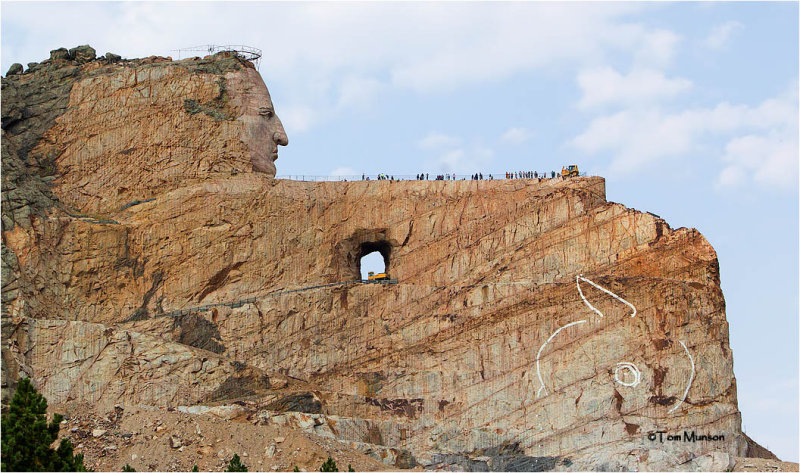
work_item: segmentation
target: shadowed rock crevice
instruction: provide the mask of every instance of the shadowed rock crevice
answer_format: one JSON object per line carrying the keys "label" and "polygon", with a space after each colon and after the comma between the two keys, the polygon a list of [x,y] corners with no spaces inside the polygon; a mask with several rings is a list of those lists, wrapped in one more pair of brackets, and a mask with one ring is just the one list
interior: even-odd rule
{"label": "shadowed rock crevice", "polygon": [[126,321],[134,321],[146,319],[150,316],[148,306],[152,298],[163,282],[163,275],[161,271],[157,271],[151,275],[151,286],[145,294],[144,293],[142,304]]}
{"label": "shadowed rock crevice", "polygon": [[412,399],[377,399],[369,397],[365,397],[365,403],[378,407],[383,411],[390,413],[394,415],[403,416],[410,418],[416,418],[423,410],[423,404],[424,400],[420,398]]}
{"label": "shadowed rock crevice", "polygon": [[518,442],[505,442],[497,446],[473,451],[468,453],[438,454],[433,454],[433,464],[425,466],[429,468],[433,467],[448,470],[459,470],[472,472],[489,471],[526,471],[530,472],[553,471],[558,463],[568,468],[571,464],[570,459],[553,456],[530,456],[524,454],[524,450]]}
{"label": "shadowed rock crevice", "polygon": [[484,456],[475,458],[462,454],[433,454],[433,464],[426,465],[426,469],[442,469],[446,471],[487,472],[491,471],[510,472],[541,472],[554,470],[561,457],[552,457],[546,456],[538,457],[523,455],[514,455]]}
{"label": "shadowed rock crevice", "polygon": [[69,62],[48,60],[34,67],[35,71],[21,75],[12,75],[2,78],[2,219],[3,231],[11,230],[15,224],[30,226],[29,216],[43,216],[48,209],[58,205],[58,200],[50,190],[50,183],[57,175],[55,160],[58,154],[57,148],[44,151],[34,151],[47,131],[55,125],[56,119],[66,113],[73,85],[86,74],[81,68]]}
{"label": "shadowed rock crevice", "polygon": [[249,367],[240,367],[234,374],[229,377],[213,392],[204,398],[202,402],[208,402],[229,401],[252,396],[257,394],[266,392],[271,386],[270,381],[268,376]]}
{"label": "shadowed rock crevice", "polygon": [[294,394],[286,396],[265,406],[265,409],[278,412],[286,412],[286,411],[307,413],[312,414],[317,414],[322,413],[322,404],[318,397],[309,391],[304,393]]}
{"label": "shadowed rock crevice", "polygon": [[224,352],[226,348],[221,342],[221,337],[218,326],[214,323],[202,317],[195,314],[188,314],[175,317],[173,323],[173,331],[176,332],[175,339],[180,343],[220,354]]}
{"label": "shadowed rock crevice", "polygon": [[208,295],[222,287],[227,281],[229,273],[238,269],[244,262],[238,262],[220,270],[212,276],[198,296],[196,301],[200,302]]}

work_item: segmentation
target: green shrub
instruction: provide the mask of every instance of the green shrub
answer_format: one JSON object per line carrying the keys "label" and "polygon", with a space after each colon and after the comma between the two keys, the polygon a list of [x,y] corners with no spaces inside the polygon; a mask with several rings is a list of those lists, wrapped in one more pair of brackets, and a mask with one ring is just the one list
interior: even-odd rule
{"label": "green shrub", "polygon": [[230,461],[226,470],[228,472],[247,472],[248,470],[245,464],[242,463],[238,455],[239,454],[235,454]]}
{"label": "green shrub", "polygon": [[320,472],[339,472],[336,462],[329,456],[327,460],[323,463],[320,469]]}
{"label": "green shrub", "polygon": [[126,464],[122,469],[121,471],[124,472],[135,472],[136,470],[128,464]]}
{"label": "green shrub", "polygon": [[83,463],[83,454],[73,455],[73,448],[70,439],[63,439],[55,451],[50,446],[58,437],[60,422],[64,419],[60,414],[54,414],[52,421],[48,424],[46,414],[47,400],[35,390],[29,379],[25,378],[20,380],[16,391],[10,403],[8,411],[2,415],[2,459],[0,467],[5,471],[87,471]]}

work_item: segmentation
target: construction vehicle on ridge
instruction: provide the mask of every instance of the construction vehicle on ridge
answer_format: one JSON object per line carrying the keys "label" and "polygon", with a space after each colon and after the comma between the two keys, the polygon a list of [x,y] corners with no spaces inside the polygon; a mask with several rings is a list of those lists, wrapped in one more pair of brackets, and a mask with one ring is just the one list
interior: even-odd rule
{"label": "construction vehicle on ridge", "polygon": [[371,271],[369,272],[368,273],[368,281],[373,281],[388,280],[389,278],[388,274],[386,273],[381,273],[375,274],[375,273]]}
{"label": "construction vehicle on ridge", "polygon": [[578,177],[579,175],[578,165],[569,165],[567,166],[562,167],[561,175],[563,178],[572,177]]}

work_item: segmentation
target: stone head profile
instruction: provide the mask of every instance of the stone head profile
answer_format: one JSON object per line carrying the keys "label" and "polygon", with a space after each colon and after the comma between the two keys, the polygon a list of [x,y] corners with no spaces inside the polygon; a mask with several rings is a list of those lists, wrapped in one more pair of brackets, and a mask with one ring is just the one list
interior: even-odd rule
{"label": "stone head profile", "polygon": [[[174,61],[170,58],[154,57],[124,61],[96,60],[79,64],[63,59],[55,59],[28,72],[22,80],[14,75],[4,82],[4,104],[12,103],[15,96],[23,97],[27,90],[52,90],[49,95],[58,98],[47,103],[65,104],[47,111],[50,125],[36,133],[43,137],[31,152],[37,156],[48,157],[58,176],[52,186],[60,201],[84,212],[102,213],[118,209],[133,201],[143,200],[188,184],[187,180],[233,175],[250,170],[271,177],[275,176],[278,147],[288,145],[288,137],[276,113],[267,87],[253,64],[230,52],[222,52],[212,56]],[[60,68],[77,66],[75,74],[61,76]],[[22,114],[22,105],[18,105],[15,113]]]}
{"label": "stone head profile", "polygon": [[237,119],[244,124],[241,138],[249,150],[254,171],[265,173],[273,177],[276,173],[276,167],[274,163],[278,158],[278,146],[287,146],[288,138],[281,122],[276,113],[268,90],[259,73],[254,68],[247,68],[242,71],[227,74],[227,82],[232,98],[232,104],[238,108],[240,114]]}

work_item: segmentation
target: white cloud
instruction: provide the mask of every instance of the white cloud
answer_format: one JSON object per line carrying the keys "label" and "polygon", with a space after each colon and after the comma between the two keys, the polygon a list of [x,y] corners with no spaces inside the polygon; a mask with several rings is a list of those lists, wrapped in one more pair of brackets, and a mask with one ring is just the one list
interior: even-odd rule
{"label": "white cloud", "polygon": [[749,177],[756,183],[764,187],[776,187],[783,190],[790,190],[796,186],[798,171],[798,141],[783,133],[772,131],[766,134],[756,135],[748,135],[735,138],[728,142],[725,148],[724,162],[728,163],[714,184],[718,189],[735,188],[747,182]]}
{"label": "white cloud", "polygon": [[692,84],[689,80],[681,78],[668,79],[662,72],[650,69],[635,69],[625,76],[610,67],[604,67],[581,72],[577,78],[578,85],[582,90],[582,97],[579,103],[580,108],[585,109],[608,104],[646,105],[651,102],[675,96],[691,88]]}
{"label": "white cloud", "polygon": [[738,166],[727,166],[719,175],[715,181],[715,188],[720,189],[738,187],[746,181],[746,176],[743,169]]}
{"label": "white cloud", "polygon": [[287,134],[291,140],[293,133],[300,133],[308,130],[319,118],[314,110],[306,106],[300,105],[291,105],[279,107],[279,115]]}
{"label": "white cloud", "polygon": [[719,189],[740,185],[752,181],[760,186],[787,189],[795,187],[797,183],[798,145],[798,119],[797,92],[764,101],[755,107],[722,103],[713,108],[698,108],[669,113],[655,106],[646,109],[629,108],[610,115],[595,118],[584,132],[574,138],[570,144],[589,154],[608,152],[612,155],[608,173],[623,176],[640,171],[652,163],[680,157],[704,147],[713,149],[713,142],[728,143],[718,152],[725,165],[714,184]]}
{"label": "white cloud", "polygon": [[462,175],[470,175],[477,172],[487,174],[494,157],[494,151],[489,148],[481,146],[474,146],[470,148],[462,148],[446,151],[433,161],[428,163],[436,172],[445,173],[454,173]]}
{"label": "white cloud", "polygon": [[640,49],[648,34],[647,30],[640,28],[625,28],[618,17],[638,9],[638,6],[619,4],[594,5],[590,4],[520,3],[508,4],[476,5],[464,8],[443,4],[426,7],[411,29],[416,32],[410,40],[410,49],[416,50],[416,54],[403,57],[390,66],[393,85],[423,91],[439,90],[501,79],[522,71],[556,66],[573,62],[593,62],[607,53],[607,48],[620,49],[632,54]]}
{"label": "white cloud", "polygon": [[[101,54],[108,50],[129,57],[178,55],[173,49],[202,44],[244,43],[263,49],[260,70],[270,88],[280,90],[280,98],[295,109],[286,121],[301,131],[335,118],[345,110],[367,108],[388,88],[418,91],[439,91],[504,79],[518,72],[576,64],[587,66],[615,53],[662,61],[671,57],[676,35],[629,22],[625,16],[651,7],[636,4],[532,3],[471,4],[433,3],[364,3],[356,6],[325,2],[292,4],[276,3],[155,3],[137,2],[70,4],[63,3],[48,4],[48,14],[42,15],[40,4],[3,3],[3,25],[2,58],[5,69],[13,62],[25,63],[46,58],[50,48],[90,43]],[[242,17],[268,19],[269,28],[241,28]],[[278,116],[287,116],[285,110],[278,108]]]}
{"label": "white cloud", "polygon": [[431,132],[424,138],[417,142],[417,146],[422,149],[437,149],[458,146],[461,142],[460,138],[436,132]]}
{"label": "white cloud", "polygon": [[339,95],[337,107],[343,109],[352,108],[359,109],[363,109],[368,107],[385,87],[381,82],[374,78],[351,75],[343,79],[339,85]]}
{"label": "white cloud", "polygon": [[520,127],[512,127],[502,134],[500,138],[501,141],[506,143],[519,144],[524,142],[530,139],[531,134],[526,128]]}
{"label": "white cloud", "polygon": [[338,167],[329,173],[332,176],[354,176],[357,174],[352,168],[348,167]]}
{"label": "white cloud", "polygon": [[732,36],[734,34],[744,28],[744,25],[736,21],[729,21],[713,27],[704,41],[705,46],[711,49],[721,49],[725,46]]}
{"label": "white cloud", "polygon": [[446,153],[441,156],[438,161],[438,169],[443,172],[457,172],[462,169],[463,170],[465,154],[463,149],[456,149],[458,150],[453,150]]}
{"label": "white cloud", "polygon": [[425,169],[431,169],[436,173],[453,173],[469,175],[478,172],[484,172],[488,170],[494,157],[494,151],[478,142],[467,145],[461,145],[465,141],[460,137],[447,135],[437,132],[431,132],[424,138],[416,143],[418,147],[431,153],[431,157],[425,161]]}
{"label": "white cloud", "polygon": [[614,154],[608,173],[618,175],[634,173],[650,163],[665,157],[682,154],[690,150],[692,132],[692,121],[679,116],[666,115],[656,110],[623,110],[615,114],[594,119],[585,132],[575,138],[572,142],[578,148],[590,154],[608,150]]}
{"label": "white cloud", "polygon": [[677,47],[682,38],[672,31],[663,29],[655,30],[644,30],[641,35],[637,38],[638,44],[635,56],[635,63],[641,67],[666,67],[672,62],[675,55]]}

